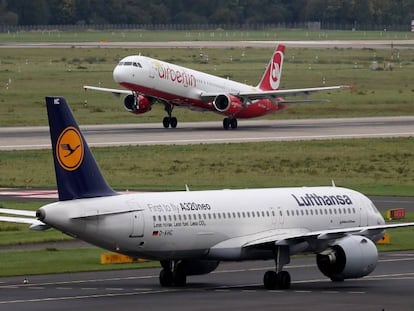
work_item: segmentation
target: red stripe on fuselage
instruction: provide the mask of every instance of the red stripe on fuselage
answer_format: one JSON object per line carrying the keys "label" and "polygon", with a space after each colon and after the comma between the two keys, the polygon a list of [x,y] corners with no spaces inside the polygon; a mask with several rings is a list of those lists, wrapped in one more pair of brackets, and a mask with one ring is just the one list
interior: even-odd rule
{"label": "red stripe on fuselage", "polygon": [[[205,102],[201,100],[197,99],[180,96],[173,94],[150,88],[136,85],[131,83],[121,82],[120,85],[129,90],[140,93],[146,96],[157,98],[170,102],[175,105],[179,106],[183,106],[190,107],[190,109],[198,109],[210,111],[223,115],[223,113],[216,111],[212,103],[213,102]],[[287,106],[282,103],[275,105],[271,100],[267,99],[258,100],[248,106],[232,117],[239,118],[252,118],[261,116],[282,110]]]}

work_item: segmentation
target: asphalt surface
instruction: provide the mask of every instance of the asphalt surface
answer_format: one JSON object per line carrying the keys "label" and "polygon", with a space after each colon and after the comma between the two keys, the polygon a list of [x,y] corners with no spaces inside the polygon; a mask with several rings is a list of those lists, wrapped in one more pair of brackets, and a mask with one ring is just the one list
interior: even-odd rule
{"label": "asphalt surface", "polygon": [[161,288],[158,283],[159,269],[141,269],[133,270],[35,276],[28,278],[28,284],[23,284],[23,277],[0,278],[0,310],[61,310],[144,310],[299,310],[390,310],[414,310],[414,300],[412,292],[414,285],[414,252],[381,253],[377,268],[371,275],[361,279],[350,280],[340,283],[334,283],[322,276],[315,264],[314,256],[295,258],[287,268],[292,277],[292,289],[283,291],[268,291],[263,288],[262,279],[264,272],[274,267],[272,261],[262,261],[235,263],[222,263],[215,272],[208,275],[189,277],[187,288]]}
{"label": "asphalt surface", "polygon": [[[238,130],[223,130],[221,122],[180,122],[177,129],[164,129],[160,123],[95,125],[80,126],[90,146],[114,146],[168,144],[230,143],[235,142],[280,141],[331,139],[373,138],[386,137],[403,137],[414,136],[414,116],[395,117],[349,118],[293,120],[240,120]],[[50,139],[48,127],[9,127],[0,129],[0,150],[50,149]]]}

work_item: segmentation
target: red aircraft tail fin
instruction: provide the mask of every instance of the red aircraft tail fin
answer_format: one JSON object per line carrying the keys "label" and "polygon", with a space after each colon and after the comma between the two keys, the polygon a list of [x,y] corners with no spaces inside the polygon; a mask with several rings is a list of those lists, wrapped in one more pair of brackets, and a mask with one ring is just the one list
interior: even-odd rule
{"label": "red aircraft tail fin", "polygon": [[282,72],[282,69],[284,57],[285,45],[279,44],[276,49],[271,58],[264,74],[258,86],[261,90],[268,91],[275,90],[279,89]]}

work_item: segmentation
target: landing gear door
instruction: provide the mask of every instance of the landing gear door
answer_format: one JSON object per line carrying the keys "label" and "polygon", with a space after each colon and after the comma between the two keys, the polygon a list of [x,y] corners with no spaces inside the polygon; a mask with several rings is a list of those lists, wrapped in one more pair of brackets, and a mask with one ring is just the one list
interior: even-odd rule
{"label": "landing gear door", "polygon": [[144,215],[143,211],[136,211],[132,212],[132,231],[130,235],[131,238],[136,237],[143,237],[144,235],[145,224],[144,219]]}

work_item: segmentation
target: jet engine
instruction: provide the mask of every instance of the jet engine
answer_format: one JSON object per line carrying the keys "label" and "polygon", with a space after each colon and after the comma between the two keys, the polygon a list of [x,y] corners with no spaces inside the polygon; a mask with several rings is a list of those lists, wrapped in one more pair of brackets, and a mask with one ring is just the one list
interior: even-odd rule
{"label": "jet engine", "polygon": [[137,95],[137,96],[130,94],[132,95],[127,95],[124,100],[124,106],[127,111],[136,114],[141,114],[147,112],[151,110],[151,104],[150,100],[146,97],[141,95]]}
{"label": "jet engine", "polygon": [[221,95],[217,95],[213,102],[213,105],[215,109],[219,112],[223,113],[228,116],[233,116],[239,112],[243,109],[243,105],[239,98],[235,96],[228,94],[219,94]]}
{"label": "jet engine", "polygon": [[374,243],[366,237],[354,235],[356,236],[347,236],[336,241],[336,243],[317,255],[316,259],[319,270],[333,281],[342,281],[349,278],[357,278],[365,276],[371,273],[375,269],[378,259],[378,252]]}

